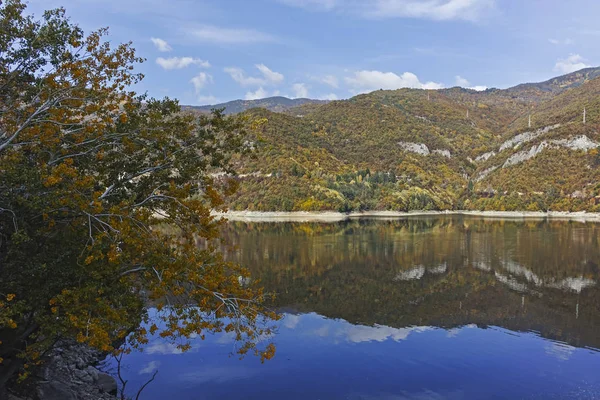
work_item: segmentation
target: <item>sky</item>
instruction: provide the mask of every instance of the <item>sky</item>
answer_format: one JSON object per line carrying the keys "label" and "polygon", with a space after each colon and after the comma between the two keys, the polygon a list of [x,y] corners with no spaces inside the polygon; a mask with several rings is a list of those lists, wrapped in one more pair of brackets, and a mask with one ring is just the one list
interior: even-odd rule
{"label": "sky", "polygon": [[538,82],[583,68],[600,64],[600,30],[597,20],[600,13],[600,1],[595,0],[81,0],[29,0],[28,12],[40,17],[43,10],[63,6],[73,21],[89,32],[102,27],[110,27],[110,41],[115,44],[132,41],[138,55],[147,60],[137,68],[146,77],[135,89],[155,97],[179,98],[181,104],[198,105],[212,104],[238,99],[253,99],[279,95],[295,98],[342,99],[373,90],[407,87],[432,89],[459,86],[480,90],[491,87],[504,88],[527,82]]}

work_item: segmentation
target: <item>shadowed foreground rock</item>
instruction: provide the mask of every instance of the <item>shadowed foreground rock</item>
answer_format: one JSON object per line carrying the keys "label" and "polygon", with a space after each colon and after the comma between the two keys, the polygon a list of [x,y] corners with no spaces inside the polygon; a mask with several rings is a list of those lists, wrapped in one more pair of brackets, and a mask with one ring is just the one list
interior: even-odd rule
{"label": "shadowed foreground rock", "polygon": [[45,400],[116,400],[117,382],[113,377],[99,370],[94,366],[104,359],[103,353],[78,343],[61,343],[50,353],[45,363],[38,372],[36,377],[32,397],[19,397],[13,396],[8,398],[15,400],[30,399]]}

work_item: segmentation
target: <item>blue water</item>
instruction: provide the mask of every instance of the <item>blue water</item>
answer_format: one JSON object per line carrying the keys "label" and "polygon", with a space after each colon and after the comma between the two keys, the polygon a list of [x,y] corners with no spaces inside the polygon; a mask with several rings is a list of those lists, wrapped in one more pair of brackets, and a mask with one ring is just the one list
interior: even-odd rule
{"label": "blue water", "polygon": [[231,338],[224,334],[209,337],[204,341],[196,340],[192,351],[183,354],[160,338],[154,338],[143,353],[133,353],[125,358],[126,374],[132,387],[140,387],[157,368],[157,377],[144,394],[144,399],[275,399],[562,399],[600,399],[600,357],[595,351],[546,340],[533,333],[517,333],[498,327],[479,328],[473,324],[448,330],[426,326],[401,328],[356,325],[311,313],[298,315],[286,314],[280,325],[276,339],[277,353],[275,358],[262,364],[255,357],[247,357],[242,360],[231,354],[233,350]]}
{"label": "blue water", "polygon": [[[359,226],[340,226],[341,231],[330,227],[306,235],[306,226],[272,227],[233,226],[233,230],[243,236],[235,239],[252,259],[270,289],[280,288],[279,307],[287,309],[272,339],[277,347],[276,356],[263,364],[254,356],[238,359],[231,336],[225,334],[209,335],[206,340],[194,339],[192,351],[181,354],[174,346],[154,336],[142,352],[125,356],[123,363],[131,395],[158,369],[159,373],[143,394],[142,399],[412,399],[600,399],[600,354],[595,349],[600,341],[597,279],[600,252],[596,227],[580,225],[549,225],[525,226],[514,223],[474,222],[468,234],[469,246],[462,246],[463,224],[408,225],[406,229],[393,223],[377,222]],[[410,258],[409,265],[396,266],[399,248]],[[244,240],[260,247],[250,251]],[[358,241],[355,252],[347,242]],[[396,246],[393,251],[382,251],[392,243]]]}

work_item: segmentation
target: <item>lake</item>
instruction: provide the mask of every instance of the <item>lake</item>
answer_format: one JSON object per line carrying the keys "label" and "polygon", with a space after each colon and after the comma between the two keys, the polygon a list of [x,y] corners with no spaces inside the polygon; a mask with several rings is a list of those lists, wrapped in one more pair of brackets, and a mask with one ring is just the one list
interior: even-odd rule
{"label": "lake", "polygon": [[154,337],[142,352],[128,355],[123,361],[130,388],[141,386],[157,368],[160,373],[143,394],[143,399],[416,399],[600,399],[600,248],[600,224],[563,221],[525,220],[490,220],[474,217],[449,216],[396,219],[365,219],[331,223],[229,223],[223,229],[228,257],[246,265],[268,290],[277,293],[274,306],[284,314],[275,337],[276,356],[263,364],[251,355],[241,360],[231,354],[233,347],[230,335],[211,335],[203,341],[195,340],[193,350],[182,354],[173,346]]}

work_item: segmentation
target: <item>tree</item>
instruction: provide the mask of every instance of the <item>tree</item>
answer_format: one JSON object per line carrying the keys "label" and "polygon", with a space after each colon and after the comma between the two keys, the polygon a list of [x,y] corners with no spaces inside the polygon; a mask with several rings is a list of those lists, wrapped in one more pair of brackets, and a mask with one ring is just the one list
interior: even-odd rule
{"label": "tree", "polygon": [[[104,39],[106,28],[87,36],[67,18],[63,9],[46,12],[40,22],[25,14],[25,5],[19,0],[9,0],[0,7],[0,337],[3,341],[0,348],[0,388],[19,369],[33,364],[59,338],[72,338],[109,352],[132,331],[131,346],[146,343],[149,332],[174,341],[185,351],[190,335],[218,331],[234,332],[241,343],[239,354],[253,352],[265,359],[275,354],[273,344],[257,345],[257,339],[271,332],[269,321],[276,316],[264,308],[265,295],[257,285],[241,285],[239,278],[249,276],[243,267],[227,262],[212,246],[200,249],[197,242],[217,239],[219,223],[211,215],[211,210],[224,210],[223,199],[235,189],[234,180],[213,178],[215,171],[231,172],[231,154],[247,152],[246,134],[260,122],[224,116],[221,110],[200,118],[182,112],[176,100],[156,100],[137,95],[126,88],[144,78],[133,70],[140,61],[130,43],[113,48]],[[146,311],[148,303],[157,308],[160,321],[151,321]]]}

